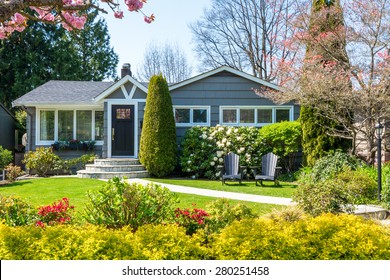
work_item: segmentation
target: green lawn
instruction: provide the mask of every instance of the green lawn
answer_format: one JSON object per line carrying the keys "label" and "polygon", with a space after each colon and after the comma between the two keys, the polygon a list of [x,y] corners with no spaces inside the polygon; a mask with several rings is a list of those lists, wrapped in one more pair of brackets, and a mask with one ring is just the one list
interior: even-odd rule
{"label": "green lawn", "polygon": [[237,182],[228,182],[224,185],[222,185],[221,181],[215,180],[186,179],[176,178],[161,179],[153,178],[148,178],[148,180],[155,182],[192,187],[197,188],[201,188],[221,191],[225,191],[242,193],[260,195],[280,197],[287,198],[291,198],[297,186],[293,183],[289,182],[280,182],[280,186],[275,186],[273,182],[264,182],[264,186],[256,186],[254,181],[243,181],[241,185]]}
{"label": "green lawn", "polygon": [[[59,200],[64,197],[69,198],[70,204],[75,206],[75,208],[78,212],[82,210],[88,201],[88,198],[86,194],[88,190],[95,190],[105,183],[104,182],[96,179],[83,179],[71,177],[63,177],[59,178],[43,178],[18,181],[8,185],[0,186],[0,194],[7,196],[11,195],[18,196],[26,200],[32,205],[38,207],[38,206],[47,205]],[[192,208],[196,207],[200,208],[204,208],[206,204],[217,198],[188,194],[177,193],[180,200],[178,207],[183,208]],[[261,214],[269,213],[274,209],[280,209],[284,206],[276,205],[255,203],[231,200],[232,204],[241,203],[245,204],[252,208],[256,213]]]}

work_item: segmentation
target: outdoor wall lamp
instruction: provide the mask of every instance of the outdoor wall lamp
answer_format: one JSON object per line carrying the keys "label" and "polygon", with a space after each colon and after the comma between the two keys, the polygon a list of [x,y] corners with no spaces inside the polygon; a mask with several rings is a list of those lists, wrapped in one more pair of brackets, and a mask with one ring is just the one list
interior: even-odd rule
{"label": "outdoor wall lamp", "polygon": [[377,158],[378,176],[378,200],[381,201],[381,194],[382,184],[381,165],[382,160],[381,151],[382,134],[384,127],[378,120],[378,124],[374,126],[376,131],[378,141],[377,142]]}

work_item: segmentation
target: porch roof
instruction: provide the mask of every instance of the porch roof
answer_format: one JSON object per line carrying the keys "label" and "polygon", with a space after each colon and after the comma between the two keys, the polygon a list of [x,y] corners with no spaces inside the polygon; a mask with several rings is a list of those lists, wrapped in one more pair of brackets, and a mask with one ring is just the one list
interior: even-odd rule
{"label": "porch roof", "polygon": [[17,99],[12,103],[13,107],[18,106],[30,106],[43,105],[68,104],[89,105],[94,104],[93,98],[97,96],[115,83],[113,82],[78,81],[64,81],[52,80],[29,92]]}

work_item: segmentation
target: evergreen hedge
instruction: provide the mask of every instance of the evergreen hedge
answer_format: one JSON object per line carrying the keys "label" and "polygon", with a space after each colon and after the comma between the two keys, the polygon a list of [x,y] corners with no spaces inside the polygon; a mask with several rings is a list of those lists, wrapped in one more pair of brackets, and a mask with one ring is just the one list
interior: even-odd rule
{"label": "evergreen hedge", "polygon": [[167,83],[164,77],[163,78],[162,74],[153,76],[150,80],[146,102],[140,146],[139,160],[146,168],[151,176],[162,177],[171,173],[174,169],[177,163],[176,127],[175,126],[172,103]]}

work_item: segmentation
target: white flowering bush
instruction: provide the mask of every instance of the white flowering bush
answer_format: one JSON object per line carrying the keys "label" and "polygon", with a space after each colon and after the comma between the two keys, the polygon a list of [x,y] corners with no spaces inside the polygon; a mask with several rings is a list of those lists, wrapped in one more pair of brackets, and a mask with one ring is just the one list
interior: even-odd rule
{"label": "white flowering bush", "polygon": [[261,139],[259,135],[259,128],[251,127],[239,127],[221,126],[217,125],[216,127],[193,127],[187,131],[182,144],[182,151],[180,160],[182,169],[184,173],[195,178],[202,177],[213,179],[220,177],[220,170],[219,166],[223,166],[223,158],[227,153],[232,152],[240,155],[240,164],[247,167],[254,166],[259,166],[261,163],[261,156],[266,153],[272,150],[272,147],[267,147]]}

